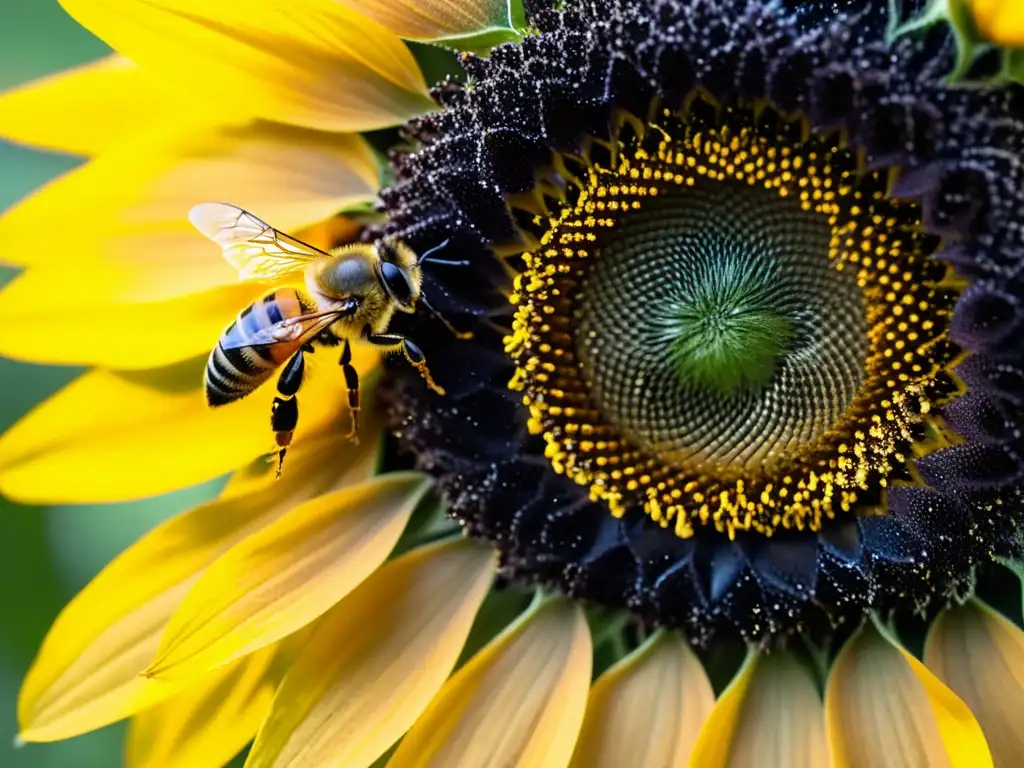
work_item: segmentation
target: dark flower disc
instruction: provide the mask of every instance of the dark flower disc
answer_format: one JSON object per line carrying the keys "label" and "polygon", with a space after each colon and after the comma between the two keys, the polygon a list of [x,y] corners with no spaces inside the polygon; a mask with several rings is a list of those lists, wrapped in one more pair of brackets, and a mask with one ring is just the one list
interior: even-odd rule
{"label": "dark flower disc", "polygon": [[1000,558],[1019,556],[1024,398],[1024,95],[1016,85],[966,86],[946,82],[957,56],[953,36],[942,28],[889,41],[888,2],[783,3],[748,0],[590,0],[553,11],[533,6],[532,31],[521,43],[500,46],[489,58],[463,57],[468,83],[445,82],[434,90],[444,109],[407,125],[411,148],[392,157],[397,181],[380,195],[390,220],[382,233],[422,251],[444,241],[469,267],[427,266],[424,292],[440,313],[473,338],[465,339],[425,312],[399,327],[421,346],[446,396],[429,393],[415,373],[393,365],[380,388],[398,443],[434,476],[469,534],[494,542],[511,577],[635,614],[646,623],[680,627],[698,644],[723,631],[763,644],[800,631],[817,639],[873,610],[924,610],[970,594]]}

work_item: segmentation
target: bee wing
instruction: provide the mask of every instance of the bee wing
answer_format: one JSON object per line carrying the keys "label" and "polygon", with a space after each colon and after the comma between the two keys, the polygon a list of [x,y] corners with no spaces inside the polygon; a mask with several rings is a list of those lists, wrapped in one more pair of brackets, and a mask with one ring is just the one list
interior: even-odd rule
{"label": "bee wing", "polygon": [[232,205],[221,203],[204,203],[194,206],[189,213],[189,220],[203,235],[221,246],[224,256],[229,263],[238,270],[240,279],[273,279],[302,268],[312,261],[330,255],[314,247],[275,229],[251,213]]}
{"label": "bee wing", "polygon": [[221,340],[221,346],[228,349],[256,346],[263,346],[284,343],[292,343],[297,346],[313,339],[332,323],[340,318],[353,315],[357,308],[357,301],[347,301],[343,306],[327,311],[300,315],[282,320],[269,326],[252,331],[242,331],[237,323]]}

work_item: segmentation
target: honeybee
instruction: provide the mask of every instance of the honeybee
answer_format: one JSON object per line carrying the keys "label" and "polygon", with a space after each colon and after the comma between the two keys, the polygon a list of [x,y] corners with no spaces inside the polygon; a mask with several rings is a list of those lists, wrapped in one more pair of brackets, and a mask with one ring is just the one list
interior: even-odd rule
{"label": "honeybee", "polygon": [[405,243],[382,240],[374,244],[356,244],[339,247],[328,253],[273,228],[249,212],[225,203],[203,203],[190,210],[189,220],[204,235],[222,247],[223,255],[243,279],[274,279],[303,268],[307,294],[290,286],[276,289],[244,309],[222,334],[207,363],[204,380],[207,402],[212,408],[241,399],[266,382],[282,366],[272,407],[271,426],[275,434],[278,477],[298,421],[297,394],[304,378],[305,357],[315,346],[341,346],[340,363],[344,373],[351,416],[350,439],[357,436],[360,405],[359,376],[352,362],[351,341],[358,340],[402,354],[432,390],[443,396],[444,390],[432,378],[421,349],[406,337],[387,330],[395,311],[413,313],[422,297],[422,263],[429,260],[445,264],[465,263],[428,258],[447,245],[447,241],[418,257]]}

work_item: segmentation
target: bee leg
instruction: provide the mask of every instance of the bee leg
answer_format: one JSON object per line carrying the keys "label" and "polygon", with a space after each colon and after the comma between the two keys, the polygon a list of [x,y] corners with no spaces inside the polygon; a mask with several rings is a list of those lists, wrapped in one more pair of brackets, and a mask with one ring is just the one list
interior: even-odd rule
{"label": "bee leg", "polygon": [[381,334],[369,334],[365,337],[368,342],[374,345],[393,348],[400,347],[405,358],[420,374],[430,389],[441,395],[445,395],[445,390],[434,381],[427,366],[422,350],[409,339],[396,333],[385,333]]}
{"label": "bee leg", "polygon": [[296,395],[302,382],[304,370],[304,353],[301,349],[290,360],[278,378],[277,387],[278,394],[273,400],[271,419],[271,426],[275,433],[275,438],[278,449],[278,459],[277,478],[281,475],[284,459],[293,436],[298,420],[298,407]]}
{"label": "bee leg", "polygon": [[358,416],[360,409],[359,379],[357,370],[351,363],[352,358],[350,341],[346,338],[343,343],[343,347],[339,362],[343,369],[346,383],[351,419],[351,428],[347,438],[352,439],[357,439],[358,431]]}
{"label": "bee leg", "polygon": [[441,395],[445,394],[444,388],[437,384],[431,375],[425,360],[425,356],[420,348],[407,338],[402,337],[402,351],[405,358],[420,374],[430,389]]}

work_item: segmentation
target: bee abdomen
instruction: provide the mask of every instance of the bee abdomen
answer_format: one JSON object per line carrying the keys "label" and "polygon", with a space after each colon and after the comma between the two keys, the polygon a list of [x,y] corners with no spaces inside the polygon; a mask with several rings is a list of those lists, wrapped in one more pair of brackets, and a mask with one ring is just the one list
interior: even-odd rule
{"label": "bee abdomen", "polygon": [[207,402],[212,406],[222,405],[245,397],[269,379],[278,367],[290,358],[300,345],[287,343],[270,345],[249,343],[257,332],[285,319],[299,315],[308,309],[301,295],[293,289],[286,288],[277,290],[245,309],[225,331],[208,359],[205,375],[205,387]]}
{"label": "bee abdomen", "polygon": [[219,342],[208,359],[205,377],[205,385],[207,400],[211,406],[221,405],[244,397],[257,388],[271,376],[277,365],[259,356],[260,347],[226,348]]}

